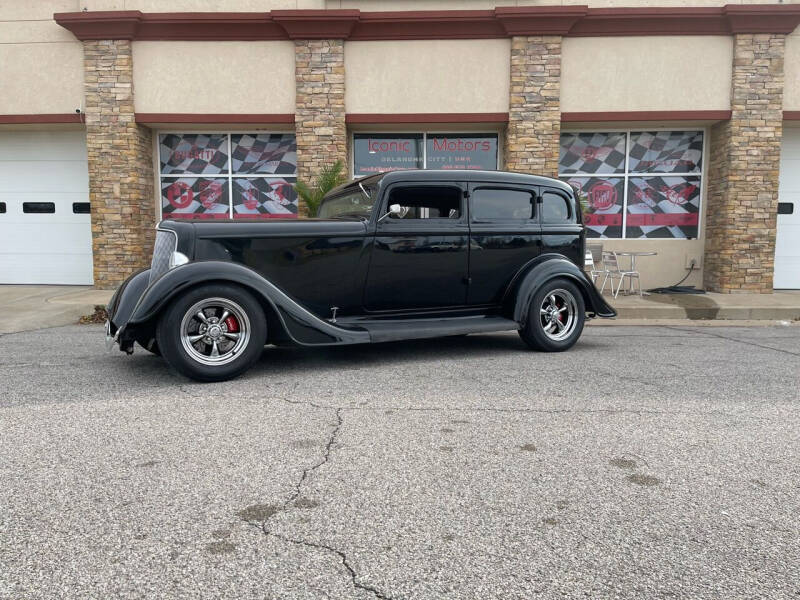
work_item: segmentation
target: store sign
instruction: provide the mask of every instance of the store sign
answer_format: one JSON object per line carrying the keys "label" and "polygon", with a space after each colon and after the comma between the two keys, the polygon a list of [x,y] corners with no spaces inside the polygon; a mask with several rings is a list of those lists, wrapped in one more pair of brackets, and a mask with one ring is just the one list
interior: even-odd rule
{"label": "store sign", "polygon": [[496,135],[455,136],[447,135],[436,135],[428,134],[426,145],[426,169],[446,169],[495,170],[497,166],[497,149],[498,141]]}
{"label": "store sign", "polygon": [[382,172],[423,168],[423,134],[408,134],[394,135],[390,134],[370,135],[363,135],[355,134],[354,139],[354,171],[356,176],[369,175]]}

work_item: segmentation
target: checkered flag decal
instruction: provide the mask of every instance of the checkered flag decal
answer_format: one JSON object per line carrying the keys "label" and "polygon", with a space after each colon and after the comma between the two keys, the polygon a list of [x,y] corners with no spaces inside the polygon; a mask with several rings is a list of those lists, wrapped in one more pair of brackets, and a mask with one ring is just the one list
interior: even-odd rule
{"label": "checkered flag decal", "polygon": [[297,195],[291,182],[284,179],[246,178],[234,178],[233,183],[234,217],[249,217],[254,218],[267,215],[285,216],[289,217],[297,215]]}
{"label": "checkered flag decal", "polygon": [[628,198],[628,212],[626,220],[626,238],[668,238],[691,239],[696,238],[698,233],[700,194],[700,177],[631,177],[629,181]]}
{"label": "checkered flag decal", "polygon": [[229,214],[227,179],[191,178],[166,178],[161,180],[162,213],[164,218],[227,218]]}
{"label": "checkered flag decal", "polygon": [[703,131],[661,131],[659,132],[636,132],[631,134],[631,143],[629,155],[629,172],[634,173],[692,173],[701,171],[703,140]]}
{"label": "checkered flag decal", "polygon": [[295,175],[297,167],[296,146],[296,139],[294,135],[268,134],[233,134],[231,138],[232,148],[233,172],[239,174],[262,174]]}
{"label": "checkered flag decal", "polygon": [[160,166],[162,174],[215,174],[226,173],[228,168],[227,141],[227,136],[223,134],[167,134],[160,136]]}
{"label": "checkered flag decal", "polygon": [[624,172],[626,133],[563,133],[560,138],[560,149],[559,172],[566,173],[609,174]]}

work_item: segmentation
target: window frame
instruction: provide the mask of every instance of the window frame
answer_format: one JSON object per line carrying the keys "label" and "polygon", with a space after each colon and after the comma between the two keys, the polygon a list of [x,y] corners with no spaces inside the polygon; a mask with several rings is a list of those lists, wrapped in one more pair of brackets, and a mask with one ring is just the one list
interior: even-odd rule
{"label": "window frame", "polygon": [[[351,130],[348,134],[348,143],[349,175],[351,180],[376,174],[360,175],[355,175],[355,136],[406,135],[422,135],[422,170],[429,170],[427,164],[427,143],[429,135],[434,136],[446,135],[457,136],[497,136],[496,166],[494,170],[500,170],[504,162],[503,150],[504,142],[502,131],[495,129],[462,129],[438,128],[427,130],[402,128],[404,129]],[[400,171],[408,169],[400,169]]]}
{"label": "window frame", "polygon": [[[576,197],[574,203],[567,192],[557,188],[544,185],[540,187],[537,203],[540,207],[538,214],[538,221],[540,225],[545,226],[559,227],[581,225],[582,223],[582,215],[579,221],[577,211],[579,204]],[[544,197],[545,193],[550,193],[560,197],[564,201],[567,208],[569,220],[558,222],[544,222]]]}
{"label": "window frame", "polygon": [[[262,130],[257,128],[233,129],[204,128],[198,127],[193,129],[156,129],[153,133],[153,166],[155,174],[156,217],[158,222],[164,220],[161,190],[161,182],[165,179],[197,178],[216,179],[226,179],[228,183],[228,218],[234,220],[233,185],[233,178],[243,178],[284,179],[293,185],[297,183],[298,177],[296,168],[294,175],[233,173],[232,143],[231,136],[239,134],[244,135],[292,135],[296,137],[295,129],[279,130],[272,129]],[[225,135],[227,139],[228,166],[227,173],[207,174],[161,174],[160,135],[203,135],[201,134],[218,135]],[[298,218],[297,213],[292,216],[281,216],[272,218]],[[193,218],[187,215],[172,218]]]}
{"label": "window frame", "polygon": [[[541,193],[537,186],[529,187],[488,182],[473,182],[469,192],[469,223],[478,225],[491,224],[539,224],[541,212],[539,208],[539,200]],[[479,220],[474,218],[473,213],[473,205],[475,192],[481,189],[500,190],[504,190],[527,193],[531,195],[532,216],[526,219],[485,219]]]}
{"label": "window frame", "polygon": [[[603,237],[591,238],[587,237],[587,241],[598,240],[610,240],[665,241],[672,240],[680,242],[689,242],[703,239],[704,231],[704,218],[707,204],[706,191],[706,180],[708,169],[710,137],[709,133],[710,127],[706,125],[694,125],[677,122],[675,124],[654,126],[646,123],[635,126],[628,124],[618,127],[578,127],[562,128],[560,134],[601,133],[623,133],[625,137],[625,147],[624,170],[618,173],[600,174],[562,173],[559,166],[558,178],[566,183],[568,178],[598,178],[623,180],[623,193],[621,237]],[[700,204],[698,208],[698,221],[696,238],[656,237],[648,238],[627,237],[627,216],[629,185],[629,178],[637,178],[659,177],[695,177],[699,179],[699,188]],[[658,173],[629,172],[629,154],[631,146],[631,134],[635,132],[657,132],[701,131],[703,135],[703,147],[701,157],[701,169],[697,172]],[[576,195],[576,204],[580,205]]]}

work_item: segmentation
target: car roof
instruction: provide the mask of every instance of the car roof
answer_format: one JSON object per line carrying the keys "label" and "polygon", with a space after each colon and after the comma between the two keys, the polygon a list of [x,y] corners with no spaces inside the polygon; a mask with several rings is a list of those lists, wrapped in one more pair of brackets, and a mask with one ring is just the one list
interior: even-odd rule
{"label": "car roof", "polygon": [[514,172],[502,171],[456,169],[449,170],[427,170],[416,169],[385,172],[358,178],[337,188],[333,192],[337,194],[350,188],[356,188],[359,184],[371,187],[399,182],[432,182],[453,181],[527,185],[544,185],[559,188],[572,194],[572,188],[567,183],[553,178]]}

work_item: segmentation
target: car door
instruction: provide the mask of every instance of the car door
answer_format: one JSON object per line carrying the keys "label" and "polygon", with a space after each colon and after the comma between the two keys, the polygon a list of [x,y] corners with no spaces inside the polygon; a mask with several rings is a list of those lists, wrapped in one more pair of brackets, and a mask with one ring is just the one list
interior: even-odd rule
{"label": "car door", "polygon": [[582,253],[584,242],[585,231],[580,222],[575,201],[569,193],[560,189],[542,186],[540,190],[540,215],[542,242],[542,253],[555,253],[563,255],[583,268],[584,260]]}
{"label": "car door", "polygon": [[505,291],[520,268],[539,254],[541,234],[537,208],[537,187],[493,183],[471,183],[469,190],[470,212],[470,277],[468,303],[473,306],[499,303]]}
{"label": "car door", "polygon": [[434,183],[408,183],[398,182],[391,185],[384,194],[378,214],[385,215],[392,204],[400,205],[401,213],[397,216],[386,216],[377,223],[365,288],[364,304],[367,311],[410,310],[464,306],[466,302],[468,265],[468,226],[465,207],[465,185],[458,182]]}

